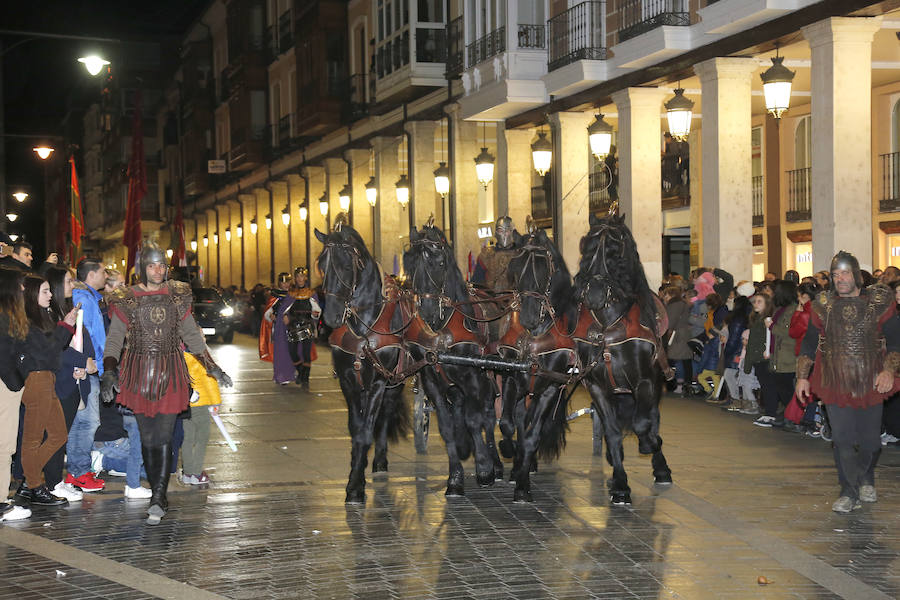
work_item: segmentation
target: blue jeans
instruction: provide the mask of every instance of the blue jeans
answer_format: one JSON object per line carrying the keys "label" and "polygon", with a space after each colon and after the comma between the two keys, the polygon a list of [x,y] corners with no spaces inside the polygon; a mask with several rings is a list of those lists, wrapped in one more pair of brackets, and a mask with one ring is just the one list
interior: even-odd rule
{"label": "blue jeans", "polygon": [[78,411],[69,433],[66,448],[68,473],[77,478],[87,473],[91,467],[91,451],[93,447],[95,433],[100,424],[99,411],[100,378],[95,374],[89,376],[91,390],[85,401],[85,408]]}
{"label": "blue jeans", "polygon": [[126,472],[126,485],[131,488],[136,488],[140,486],[141,477],[145,475],[143,468],[139,429],[134,416],[123,416],[123,424],[128,436],[117,440],[104,442],[98,442],[94,445],[103,455],[103,461],[104,469],[122,472]]}

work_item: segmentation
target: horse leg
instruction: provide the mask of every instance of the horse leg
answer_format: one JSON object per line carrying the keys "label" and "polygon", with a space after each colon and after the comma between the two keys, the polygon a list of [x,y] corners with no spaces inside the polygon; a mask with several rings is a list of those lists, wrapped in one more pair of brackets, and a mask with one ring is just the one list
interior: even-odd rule
{"label": "horse leg", "polygon": [[600,413],[604,428],[604,435],[607,447],[606,452],[607,461],[613,469],[612,477],[608,482],[610,501],[613,505],[631,505],[630,489],[623,463],[624,455],[623,436],[620,424],[612,404],[615,400],[613,392],[607,385],[600,384],[592,380],[587,383],[591,395],[594,410]]}
{"label": "horse leg", "polygon": [[644,454],[651,454],[651,462],[655,483],[661,485],[672,485],[671,471],[662,452],[662,440],[658,433],[659,429],[659,385],[653,380],[643,380],[635,390],[636,402],[636,411],[633,426],[634,431],[639,441],[639,453]]}
{"label": "horse leg", "polygon": [[382,473],[386,473],[388,469],[387,448],[388,444],[387,439],[388,425],[389,425],[387,416],[382,414],[376,424],[374,438],[375,448],[372,465],[372,474]]}
{"label": "horse leg", "polygon": [[445,495],[449,497],[459,497],[464,495],[464,470],[459,455],[459,448],[457,442],[457,429],[454,411],[460,408],[456,406],[452,406],[448,403],[446,395],[448,391],[437,385],[436,380],[437,375],[430,368],[422,371],[421,381],[427,395],[433,401],[437,418],[439,431],[444,442],[448,457],[449,473]]}
{"label": "horse leg", "polygon": [[483,436],[484,424],[484,406],[488,401],[493,399],[493,386],[487,376],[473,370],[477,378],[473,383],[476,387],[472,394],[459,390],[467,395],[462,401],[466,411],[466,423],[473,440],[476,468],[476,481],[482,487],[492,486],[494,482],[494,463]]}
{"label": "horse leg", "polygon": [[519,383],[517,375],[508,375],[503,377],[503,392],[502,396],[503,400],[502,412],[499,425],[502,436],[499,446],[502,455],[506,458],[513,458],[517,455],[516,444],[514,437],[516,433],[516,426],[514,414],[516,403],[519,397]]}
{"label": "horse leg", "polygon": [[503,479],[504,468],[497,450],[495,438],[495,424],[497,420],[493,399],[485,403],[483,427],[486,446],[488,452],[492,460],[494,476],[495,482]]}
{"label": "horse leg", "polygon": [[544,429],[544,422],[549,416],[549,412],[555,407],[559,394],[559,388],[555,386],[547,386],[533,400],[532,406],[526,410],[524,401],[520,405],[520,409],[517,415],[519,447],[519,461],[520,467],[517,472],[514,502],[533,502],[530,486],[530,480],[531,468],[522,468],[522,466],[536,466],[537,462],[536,456]]}

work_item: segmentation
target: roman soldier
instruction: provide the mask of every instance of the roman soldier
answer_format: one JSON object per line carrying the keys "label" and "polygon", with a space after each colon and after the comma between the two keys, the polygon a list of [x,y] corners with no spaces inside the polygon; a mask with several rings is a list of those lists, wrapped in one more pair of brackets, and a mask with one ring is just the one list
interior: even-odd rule
{"label": "roman soldier", "polygon": [[481,285],[489,290],[496,291],[506,290],[510,288],[507,273],[508,265],[514,254],[514,233],[515,229],[512,220],[509,216],[502,216],[496,221],[494,234],[496,245],[484,247],[478,257],[472,277],[472,282]]}
{"label": "roman soldier", "polygon": [[212,359],[206,346],[204,335],[192,317],[192,291],[187,283],[167,280],[167,259],[161,248],[153,242],[143,242],[138,263],[139,284],[118,288],[109,298],[111,323],[104,352],[104,373],[101,379],[101,397],[107,404],[114,400],[134,412],[140,430],[142,457],[152,493],[148,513],[147,524],[158,524],[168,508],[166,494],[171,470],[173,433],[177,415],[189,407],[190,379],[181,347],[182,343],[220,384],[231,386],[231,380]]}
{"label": "roman soldier", "polygon": [[874,471],[881,449],[880,439],[883,401],[900,389],[895,378],[900,372],[900,329],[893,290],[879,284],[864,288],[859,264],[854,255],[841,251],[834,256],[831,264],[832,288],[817,295],[813,302],[808,329],[803,341],[796,369],[796,393],[801,402],[808,401],[811,391],[824,403],[832,430],[834,455],[841,491],[832,508],[835,512],[848,513],[861,507],[861,502],[875,502],[877,498],[874,482]]}

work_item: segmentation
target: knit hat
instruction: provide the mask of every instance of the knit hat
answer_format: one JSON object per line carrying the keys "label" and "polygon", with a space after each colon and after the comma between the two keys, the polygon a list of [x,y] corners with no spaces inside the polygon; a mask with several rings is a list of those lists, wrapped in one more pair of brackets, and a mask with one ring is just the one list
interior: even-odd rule
{"label": "knit hat", "polygon": [[756,293],[755,287],[752,282],[748,281],[743,281],[738,284],[736,290],[737,294],[744,297],[749,297]]}
{"label": "knit hat", "polygon": [[714,292],[713,286],[716,281],[712,273],[708,272],[704,272],[695,279],[694,284],[694,288],[698,294],[691,300],[694,302],[704,301],[708,295]]}

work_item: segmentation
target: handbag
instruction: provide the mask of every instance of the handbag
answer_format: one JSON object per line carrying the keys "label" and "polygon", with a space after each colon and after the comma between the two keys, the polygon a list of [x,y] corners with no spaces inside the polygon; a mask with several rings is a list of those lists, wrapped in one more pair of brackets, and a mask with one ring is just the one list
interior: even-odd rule
{"label": "handbag", "polygon": [[796,424],[800,424],[803,420],[805,409],[800,405],[798,397],[794,394],[784,411],[784,418]]}

